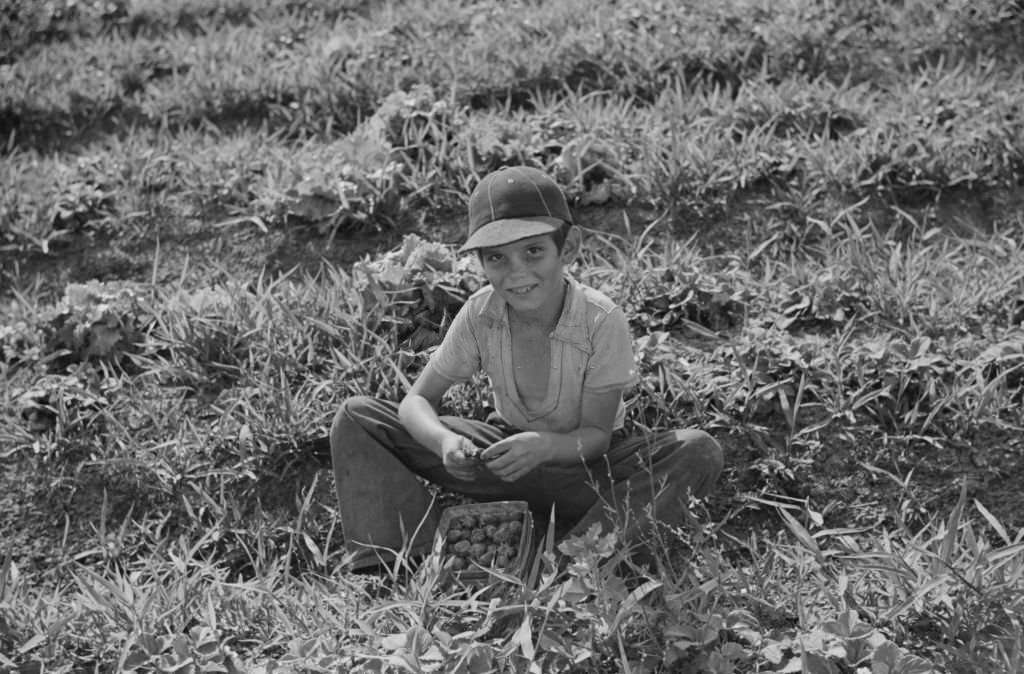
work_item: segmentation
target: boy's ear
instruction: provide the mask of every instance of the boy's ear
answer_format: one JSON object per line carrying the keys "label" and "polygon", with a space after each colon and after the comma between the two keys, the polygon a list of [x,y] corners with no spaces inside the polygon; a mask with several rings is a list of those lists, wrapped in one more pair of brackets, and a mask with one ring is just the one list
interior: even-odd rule
{"label": "boy's ear", "polygon": [[564,264],[569,264],[579,255],[582,243],[582,235],[580,229],[574,225],[568,229],[561,253],[561,259]]}

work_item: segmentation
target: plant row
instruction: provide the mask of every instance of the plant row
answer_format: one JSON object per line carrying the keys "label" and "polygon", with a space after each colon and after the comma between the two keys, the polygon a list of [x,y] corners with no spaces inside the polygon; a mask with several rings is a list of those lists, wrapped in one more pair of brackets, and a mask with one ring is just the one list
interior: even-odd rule
{"label": "plant row", "polygon": [[[624,307],[635,330],[639,380],[630,398],[631,422],[648,429],[681,422],[756,423],[788,428],[793,437],[816,433],[829,426],[867,423],[894,431],[952,436],[988,420],[1012,421],[1019,412],[1024,381],[1024,307],[1012,308],[1024,282],[1022,248],[1007,236],[1000,252],[986,244],[902,243],[849,235],[828,260],[796,267],[788,273],[744,267],[738,258],[700,262],[668,239],[660,255],[674,262],[662,266],[652,250],[636,255],[630,272],[613,274],[614,267],[580,264],[578,276],[608,293]],[[349,273],[327,267],[320,279],[267,281],[257,285],[169,291],[135,283],[71,285],[58,305],[13,301],[12,321],[0,328],[0,361],[15,381],[32,383],[21,395],[21,413],[30,430],[60,428],[70,433],[108,405],[132,414],[141,385],[164,387],[164,405],[186,396],[212,395],[268,442],[322,433],[334,401],[355,393],[397,398],[440,338],[467,295],[485,282],[471,258],[456,259],[450,247],[409,236],[399,250],[357,263]],[[454,397],[451,404],[467,413],[483,410],[487,397],[479,382]],[[631,250],[599,241],[596,234],[586,258],[630,256]],[[290,426],[298,416],[288,401],[296,395],[315,405],[317,411],[301,423],[303,431]],[[132,382],[111,386],[95,374],[110,368],[130,374]],[[145,435],[170,430],[147,419],[122,420]],[[986,272],[998,263],[1008,270],[1002,276]]]}
{"label": "plant row", "polygon": [[[10,246],[47,250],[69,234],[99,228],[115,233],[151,218],[166,216],[253,223],[260,227],[309,225],[325,234],[409,224],[415,211],[458,208],[477,177],[504,164],[534,164],[553,172],[579,208],[641,204],[675,213],[688,226],[721,221],[733,210],[751,203],[780,205],[755,211],[760,238],[771,219],[786,219],[804,236],[817,230],[810,219],[831,219],[837,210],[862,199],[922,212],[948,198],[1006,199],[1024,185],[1024,80],[979,66],[931,70],[890,93],[797,80],[751,82],[734,98],[715,91],[668,90],[651,107],[605,95],[538,98],[533,110],[511,115],[470,111],[425,85],[389,94],[354,131],[335,140],[294,143],[258,130],[227,134],[208,129],[172,133],[141,130],[99,143],[76,156],[15,152],[0,172],[6,190],[0,200],[0,239]],[[1011,198],[996,217],[1009,218],[1022,207]]]}
{"label": "plant row", "polygon": [[231,0],[172,0],[164,3],[151,0],[58,0],[42,3],[25,0],[8,0],[0,17],[0,35],[4,38],[0,53],[0,63],[12,62],[44,44],[72,40],[81,40],[114,34],[121,36],[156,36],[179,31],[196,34],[236,25],[251,25],[295,15],[309,15],[309,21],[331,21],[358,8],[364,2],[328,2],[321,0]]}
{"label": "plant row", "polygon": [[653,104],[666,89],[711,87],[735,94],[750,80],[780,81],[792,77],[886,88],[939,64],[995,62],[1011,70],[1022,61],[1017,39],[1024,30],[1024,16],[999,2],[942,6],[917,2],[899,6],[865,1],[826,8],[810,2],[752,11],[747,3],[727,2],[686,6],[648,0],[594,4],[578,1],[554,5],[526,3],[496,7],[447,2],[380,3],[359,14],[343,11],[332,21],[317,12],[278,12],[242,25],[217,25],[199,33],[176,31],[149,37],[132,37],[113,32],[44,45],[2,68],[3,94],[0,98],[0,133],[19,147],[53,147],[125,124],[156,127],[262,125],[294,136],[347,133],[391,92],[418,84],[433,88],[456,104],[477,108],[530,106],[535,93],[606,92]]}

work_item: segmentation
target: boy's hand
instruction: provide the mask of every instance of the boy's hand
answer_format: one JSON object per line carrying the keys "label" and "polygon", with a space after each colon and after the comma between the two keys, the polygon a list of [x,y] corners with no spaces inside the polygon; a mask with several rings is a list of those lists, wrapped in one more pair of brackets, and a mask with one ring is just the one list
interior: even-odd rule
{"label": "boy's hand", "polygon": [[442,442],[441,448],[444,467],[450,474],[459,479],[469,481],[476,478],[476,467],[479,461],[471,457],[478,451],[474,444],[468,438],[453,433],[445,438]]}
{"label": "boy's hand", "polygon": [[533,432],[522,432],[508,437],[493,444],[482,452],[481,457],[488,469],[504,481],[513,482],[522,478],[546,461],[547,454],[544,438],[537,433]]}

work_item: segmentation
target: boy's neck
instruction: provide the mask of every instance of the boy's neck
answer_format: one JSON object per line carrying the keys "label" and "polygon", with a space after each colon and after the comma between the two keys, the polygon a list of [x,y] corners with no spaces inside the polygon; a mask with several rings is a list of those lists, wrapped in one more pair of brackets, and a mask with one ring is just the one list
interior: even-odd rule
{"label": "boy's neck", "polygon": [[536,328],[541,328],[548,332],[556,326],[563,311],[568,292],[569,280],[564,278],[560,288],[560,295],[557,302],[553,302],[550,306],[541,307],[538,311],[525,314],[515,311],[511,306],[507,307],[509,320],[525,327]]}

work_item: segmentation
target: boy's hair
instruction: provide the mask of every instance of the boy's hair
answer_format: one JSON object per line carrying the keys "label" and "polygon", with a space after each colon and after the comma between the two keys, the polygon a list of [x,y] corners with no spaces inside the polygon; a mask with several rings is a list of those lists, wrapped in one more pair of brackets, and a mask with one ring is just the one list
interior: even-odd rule
{"label": "boy's hair", "polygon": [[570,230],[572,228],[573,224],[569,222],[563,222],[555,232],[550,235],[554,242],[559,253],[560,254],[562,252]]}
{"label": "boy's hair", "polygon": [[[574,225],[569,222],[564,222],[555,230],[548,234],[555,244],[559,255],[562,252],[570,230]],[[476,251],[479,261],[483,264],[483,249],[478,248]]]}

